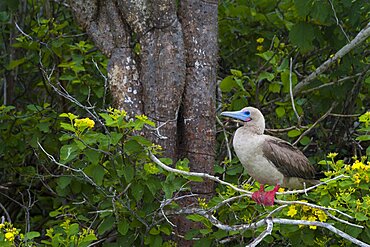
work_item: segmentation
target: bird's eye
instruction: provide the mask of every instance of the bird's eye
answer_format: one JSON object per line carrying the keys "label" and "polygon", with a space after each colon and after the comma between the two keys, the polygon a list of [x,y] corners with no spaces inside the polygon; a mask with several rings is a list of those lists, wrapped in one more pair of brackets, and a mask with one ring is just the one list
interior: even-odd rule
{"label": "bird's eye", "polygon": [[243,113],[247,116],[250,116],[250,111],[246,111]]}

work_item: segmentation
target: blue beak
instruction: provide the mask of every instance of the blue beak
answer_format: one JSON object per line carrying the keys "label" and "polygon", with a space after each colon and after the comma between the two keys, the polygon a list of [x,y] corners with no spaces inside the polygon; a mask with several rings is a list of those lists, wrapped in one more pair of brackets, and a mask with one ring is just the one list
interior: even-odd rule
{"label": "blue beak", "polygon": [[222,116],[225,116],[240,120],[246,122],[251,119],[247,115],[241,110],[239,111],[226,111],[221,113]]}

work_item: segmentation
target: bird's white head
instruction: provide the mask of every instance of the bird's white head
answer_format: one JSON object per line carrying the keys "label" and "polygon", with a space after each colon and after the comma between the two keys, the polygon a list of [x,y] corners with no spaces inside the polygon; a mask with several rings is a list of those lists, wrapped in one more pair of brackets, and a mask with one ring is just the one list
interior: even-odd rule
{"label": "bird's white head", "polygon": [[225,116],[240,120],[244,122],[247,128],[252,130],[258,134],[263,134],[263,133],[265,129],[265,120],[263,115],[257,108],[251,107],[246,107],[238,111],[226,111],[221,113],[222,116]]}

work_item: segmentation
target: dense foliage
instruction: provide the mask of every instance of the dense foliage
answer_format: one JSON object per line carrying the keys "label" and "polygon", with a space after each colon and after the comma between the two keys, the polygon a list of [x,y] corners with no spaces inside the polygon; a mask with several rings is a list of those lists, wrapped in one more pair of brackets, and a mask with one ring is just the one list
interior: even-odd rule
{"label": "dense foliage", "polygon": [[[194,244],[205,246],[221,244],[233,246],[249,242],[265,230],[265,226],[243,230],[234,226],[252,223],[271,215],[276,218],[313,221],[328,223],[362,241],[370,243],[369,220],[369,188],[370,164],[366,157],[370,155],[369,141],[370,137],[369,93],[370,87],[369,64],[369,41],[366,41],[334,64],[302,90],[294,94],[294,105],[291,100],[292,88],[357,35],[369,19],[370,7],[365,1],[317,1],[313,0],[257,1],[220,1],[219,14],[220,66],[220,108],[236,110],[248,105],[258,106],[265,114],[270,131],[296,143],[325,174],[326,179],[341,176],[335,180],[305,194],[280,194],[276,199],[299,202],[295,204],[263,208],[229,186],[217,184],[214,197],[210,200],[198,199],[198,210],[186,211],[175,202],[189,187],[189,181],[202,181],[200,177],[183,175],[165,170],[155,164],[148,154],[160,155],[160,148],[139,135],[141,129],[154,127],[152,122],[143,115],[130,120],[125,118],[125,111],[111,108],[107,90],[106,68],[107,60],[78,28],[65,4],[51,1],[19,1],[7,0],[0,3],[2,54],[0,71],[4,75],[2,100],[4,104],[0,109],[0,244],[26,246],[37,244],[56,246],[86,246],[97,241],[105,246],[134,245],[177,246],[169,236],[176,230],[172,223],[172,215],[182,212],[191,220],[203,223],[203,229],[193,229],[184,238],[197,240]],[[275,224],[271,235],[265,237],[261,245],[278,244],[282,245],[349,246],[351,243],[321,227],[289,224]],[[247,190],[255,190],[260,186],[250,181],[236,158],[228,156],[226,152],[233,127],[220,125],[218,152],[219,162],[215,166],[215,176]],[[170,159],[161,158],[162,162],[183,171],[189,171],[187,160],[178,161],[175,165]],[[215,223],[208,215],[213,215],[229,229],[214,228]]]}

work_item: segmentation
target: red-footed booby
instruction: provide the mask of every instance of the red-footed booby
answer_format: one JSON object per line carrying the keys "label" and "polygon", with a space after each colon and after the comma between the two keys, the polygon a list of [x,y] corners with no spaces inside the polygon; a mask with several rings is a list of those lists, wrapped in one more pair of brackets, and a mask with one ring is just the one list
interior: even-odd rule
{"label": "red-footed booby", "polygon": [[[265,126],[265,120],[263,114],[257,109],[253,107],[246,107],[239,111],[230,111],[222,112],[221,115],[244,121],[244,125],[236,130],[233,141],[233,146],[237,156],[249,175],[259,182],[261,186],[259,191],[253,193],[252,199],[259,204],[270,206],[274,204],[275,193],[277,192],[280,186],[293,189],[303,188],[307,185],[313,185],[319,183],[314,178],[316,173],[314,168],[309,162],[307,158],[301,151],[282,139],[264,134]],[[264,191],[264,184],[276,185],[272,191]]]}

